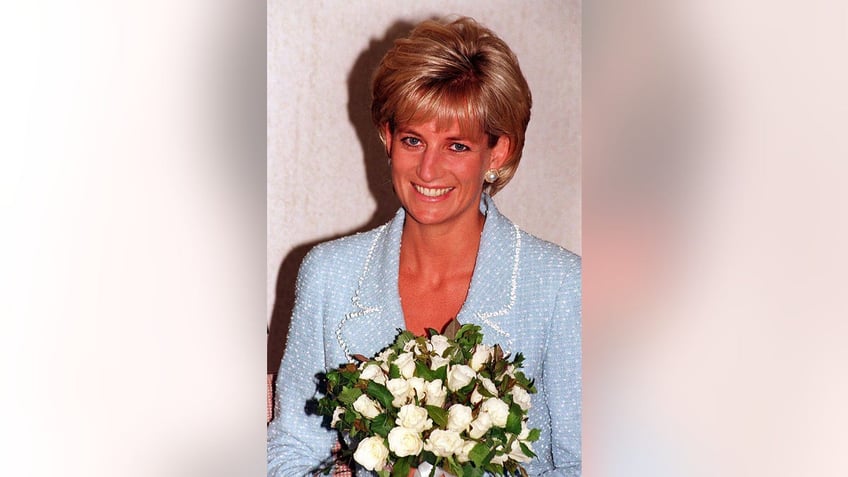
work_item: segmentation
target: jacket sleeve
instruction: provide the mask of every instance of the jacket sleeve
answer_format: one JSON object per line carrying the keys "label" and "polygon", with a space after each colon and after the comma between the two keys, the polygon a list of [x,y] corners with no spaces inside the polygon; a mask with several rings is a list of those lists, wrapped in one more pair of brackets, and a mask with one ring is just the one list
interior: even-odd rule
{"label": "jacket sleeve", "polygon": [[575,257],[570,263],[558,292],[556,305],[548,338],[544,368],[546,400],[549,404],[549,410],[552,430],[551,441],[554,469],[542,474],[547,477],[560,476],[580,476],[582,469],[581,444],[582,393],[581,372],[581,280],[580,257]]}
{"label": "jacket sleeve", "polygon": [[285,352],[278,373],[276,385],[275,418],[269,425],[267,444],[267,476],[272,477],[289,477],[313,475],[316,469],[329,459],[336,436],[335,432],[322,427],[322,416],[315,414],[314,410],[307,410],[307,402],[317,397],[317,374],[325,371],[323,333],[324,287],[321,262],[316,255],[317,250],[312,250],[301,266],[297,280],[295,303]]}

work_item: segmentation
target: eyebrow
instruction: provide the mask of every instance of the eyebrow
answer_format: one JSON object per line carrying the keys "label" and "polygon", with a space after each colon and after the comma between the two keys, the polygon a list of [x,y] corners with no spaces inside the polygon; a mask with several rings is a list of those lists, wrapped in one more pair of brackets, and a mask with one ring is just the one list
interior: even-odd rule
{"label": "eyebrow", "polygon": [[[405,126],[397,126],[395,134],[409,134],[420,137],[423,137],[423,135],[411,127]],[[452,141],[467,142],[474,143],[475,141],[467,136],[451,136],[445,139]]]}

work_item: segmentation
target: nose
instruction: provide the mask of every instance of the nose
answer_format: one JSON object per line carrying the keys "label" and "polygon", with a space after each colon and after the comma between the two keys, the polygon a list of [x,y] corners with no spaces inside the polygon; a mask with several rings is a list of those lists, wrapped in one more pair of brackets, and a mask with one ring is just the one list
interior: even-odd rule
{"label": "nose", "polygon": [[428,182],[435,180],[438,176],[438,172],[440,157],[439,149],[433,148],[426,148],[422,154],[419,163],[418,162],[417,174],[423,181]]}

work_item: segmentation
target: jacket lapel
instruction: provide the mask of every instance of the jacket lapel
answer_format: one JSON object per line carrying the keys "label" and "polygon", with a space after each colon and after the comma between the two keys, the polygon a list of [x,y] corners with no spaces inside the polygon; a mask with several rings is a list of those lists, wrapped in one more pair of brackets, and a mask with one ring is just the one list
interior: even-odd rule
{"label": "jacket lapel", "polygon": [[512,347],[512,337],[503,324],[514,306],[521,246],[519,230],[515,225],[499,213],[492,200],[488,195],[484,195],[481,201],[481,211],[485,214],[486,218],[474,272],[466,300],[457,318],[460,323],[473,323],[481,326],[486,344],[499,343],[505,352],[510,352]]}
{"label": "jacket lapel", "polygon": [[[377,230],[360,273],[357,288],[352,298],[353,310],[342,317],[336,331],[336,338],[348,361],[353,353],[369,357],[390,344],[405,325],[398,289],[399,260],[402,231],[405,215],[401,208],[392,220]],[[481,326],[487,344],[499,343],[506,353],[511,351],[513,338],[502,325],[514,305],[521,245],[519,230],[515,225],[499,213],[491,198],[484,194],[479,208],[486,218],[474,272],[467,297],[457,317],[460,324],[473,323]]]}
{"label": "jacket lapel", "polygon": [[397,335],[397,330],[405,327],[398,290],[398,280],[400,241],[404,218],[404,212],[401,208],[394,218],[377,230],[360,273],[357,288],[352,298],[353,310],[343,317],[337,328],[336,338],[349,361],[352,354],[360,354],[370,357],[383,348],[391,344]]}

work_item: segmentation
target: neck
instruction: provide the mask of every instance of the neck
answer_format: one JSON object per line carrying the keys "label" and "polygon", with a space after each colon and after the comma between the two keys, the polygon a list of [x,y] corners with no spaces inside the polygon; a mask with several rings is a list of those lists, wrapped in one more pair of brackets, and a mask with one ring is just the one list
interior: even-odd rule
{"label": "neck", "polygon": [[436,227],[417,223],[412,220],[407,219],[403,228],[401,252],[401,263],[406,270],[415,273],[436,276],[473,271],[485,219],[483,215],[478,213],[473,220],[469,220],[462,224],[454,224],[450,227]]}

